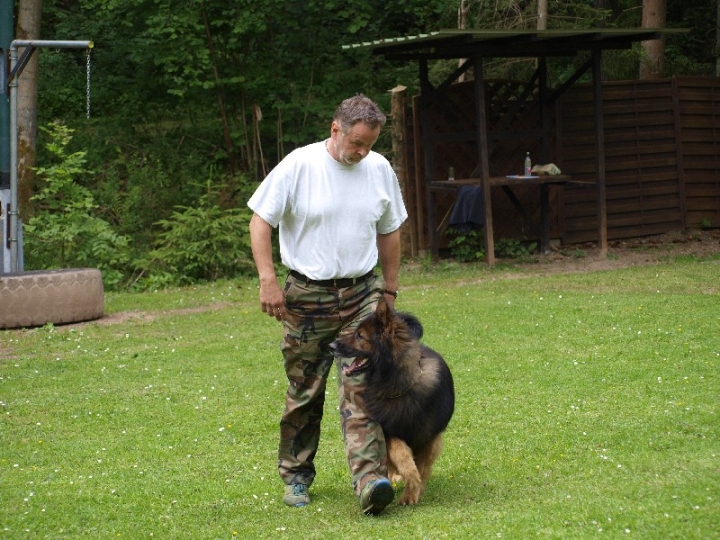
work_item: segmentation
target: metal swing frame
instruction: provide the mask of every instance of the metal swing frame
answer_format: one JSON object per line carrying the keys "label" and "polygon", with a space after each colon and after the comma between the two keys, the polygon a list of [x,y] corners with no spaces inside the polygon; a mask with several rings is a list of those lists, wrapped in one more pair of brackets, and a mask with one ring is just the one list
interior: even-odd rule
{"label": "metal swing frame", "polygon": [[[23,272],[22,242],[19,221],[18,192],[18,80],[25,66],[37,48],[54,48],[58,49],[71,48],[84,48],[90,51],[95,44],[91,41],[22,40],[15,40],[11,42],[10,53],[10,72],[8,78],[8,85],[10,89],[10,203],[7,216],[9,220],[7,247],[9,251],[10,266],[9,271],[13,273]],[[25,48],[18,59],[18,50],[21,46]]]}

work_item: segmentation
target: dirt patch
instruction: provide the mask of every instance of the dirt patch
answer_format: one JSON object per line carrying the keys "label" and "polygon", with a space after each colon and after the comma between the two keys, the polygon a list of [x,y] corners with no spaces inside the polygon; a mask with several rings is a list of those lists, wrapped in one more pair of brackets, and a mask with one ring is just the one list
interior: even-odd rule
{"label": "dirt patch", "polygon": [[[92,323],[98,325],[103,326],[107,325],[120,324],[131,321],[139,320],[145,322],[150,322],[160,317],[200,313],[221,309],[231,306],[229,302],[217,302],[202,306],[170,310],[164,310],[148,312],[146,311],[129,311],[107,314]],[[70,328],[84,324],[83,322],[76,325],[66,325],[62,328]]]}
{"label": "dirt patch", "polygon": [[606,257],[602,255],[596,242],[554,248],[549,255],[536,255],[532,257],[531,262],[503,261],[498,262],[510,262],[515,267],[533,274],[573,273],[609,270],[635,266],[657,264],[673,257],[684,256],[707,257],[720,254],[720,230],[705,230],[701,231],[679,231],[648,237],[609,241]]}

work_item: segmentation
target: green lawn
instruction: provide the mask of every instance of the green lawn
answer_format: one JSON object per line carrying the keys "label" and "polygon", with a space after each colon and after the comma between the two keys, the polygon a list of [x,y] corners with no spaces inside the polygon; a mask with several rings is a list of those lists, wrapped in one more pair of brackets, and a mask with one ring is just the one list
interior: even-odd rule
{"label": "green lawn", "polygon": [[143,294],[107,294],[106,311],[115,323],[96,322],[78,326],[0,332],[0,538],[480,538],[485,539],[574,538],[720,539],[720,258],[672,259],[658,265],[591,273],[528,277],[511,268],[491,270],[475,266],[404,270],[397,308],[415,313],[425,323],[425,342],[443,354],[454,372],[458,408],[446,434],[445,447],[421,504],[412,509],[391,505],[380,517],[363,517],[351,489],[339,428],[334,383],[329,388],[312,505],[301,509],[285,508],[276,467],[276,449],[285,385],[279,349],[280,325],[258,310],[256,282],[239,281]]}

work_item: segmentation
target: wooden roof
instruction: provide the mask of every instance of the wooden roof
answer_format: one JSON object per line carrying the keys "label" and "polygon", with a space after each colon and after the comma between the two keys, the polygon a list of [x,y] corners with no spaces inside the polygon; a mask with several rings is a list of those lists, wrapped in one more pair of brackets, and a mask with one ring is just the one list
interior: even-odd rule
{"label": "wooden roof", "polygon": [[689,29],[615,28],[594,29],[507,30],[471,30],[445,29],[415,36],[381,39],[343,46],[344,49],[370,48],[374,54],[383,55],[390,60],[439,59],[463,58],[479,54],[485,57],[527,57],[550,56],[574,56],[580,51],[619,49],[629,49],[634,42],[658,39],[665,35],[687,33]]}

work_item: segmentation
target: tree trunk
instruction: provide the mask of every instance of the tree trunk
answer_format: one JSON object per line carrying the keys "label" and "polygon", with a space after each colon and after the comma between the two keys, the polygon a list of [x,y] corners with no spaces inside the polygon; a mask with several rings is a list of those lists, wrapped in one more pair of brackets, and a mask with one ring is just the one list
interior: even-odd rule
{"label": "tree trunk", "polygon": [[716,62],[716,76],[720,77],[720,0],[717,2],[716,25],[716,44],[715,48]]}
{"label": "tree trunk", "polygon": [[[651,40],[642,42],[643,55],[641,59],[639,77],[641,80],[652,79],[658,79],[663,76],[665,40],[664,37],[656,40]],[[666,0],[643,0],[642,24],[642,28],[664,28],[666,17]]]}
{"label": "tree trunk", "polygon": [[[470,9],[467,0],[461,0],[459,9],[458,10],[458,29],[462,30],[466,29],[467,23],[467,18]],[[463,72],[458,78],[458,82],[463,82],[467,79],[466,72]],[[461,67],[467,60],[466,58],[462,58],[458,60],[458,66]]]}
{"label": "tree trunk", "polygon": [[547,28],[548,8],[548,4],[547,0],[538,0],[538,9],[537,30],[546,30]]}
{"label": "tree trunk", "polygon": [[[37,89],[39,49],[34,52],[18,80],[17,96],[18,100],[18,206],[23,220],[28,218],[31,208],[31,201],[36,153],[37,119]],[[19,0],[16,32],[16,39],[26,40],[40,39],[42,0]],[[23,49],[18,49],[18,58],[22,53]]]}
{"label": "tree trunk", "polygon": [[237,165],[230,129],[223,91],[219,79],[214,42],[207,16],[207,11],[202,8],[202,17],[206,34],[206,38],[212,66],[215,84],[215,89],[216,99],[222,123],[225,148],[228,158],[231,174],[237,170]]}

